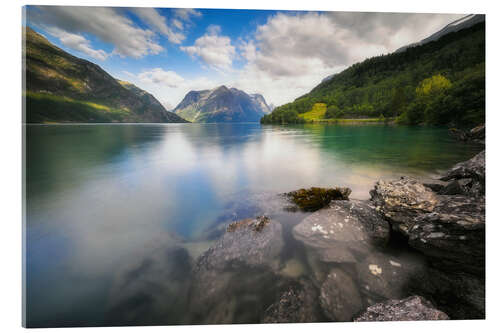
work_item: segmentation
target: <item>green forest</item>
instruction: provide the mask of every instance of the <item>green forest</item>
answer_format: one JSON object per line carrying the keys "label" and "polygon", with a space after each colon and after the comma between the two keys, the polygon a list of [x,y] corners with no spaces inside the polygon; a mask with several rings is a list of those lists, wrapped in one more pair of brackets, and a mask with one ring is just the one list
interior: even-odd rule
{"label": "green forest", "polygon": [[311,92],[298,98],[294,101],[278,107],[270,114],[263,117],[261,123],[291,124],[313,121],[301,115],[311,112],[317,103],[326,104],[326,112],[322,115],[323,119],[361,119],[365,118],[394,119],[397,123],[413,125],[418,124],[443,125],[461,127],[471,127],[485,121],[485,26],[484,21],[469,28],[445,35],[438,40],[419,46],[409,48],[402,52],[370,58],[360,63],[355,64],[315,87]]}

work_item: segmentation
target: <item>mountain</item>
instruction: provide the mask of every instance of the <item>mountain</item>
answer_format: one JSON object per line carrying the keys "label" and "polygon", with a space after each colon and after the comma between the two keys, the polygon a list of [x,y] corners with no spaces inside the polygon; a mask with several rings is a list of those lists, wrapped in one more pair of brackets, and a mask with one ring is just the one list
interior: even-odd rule
{"label": "mountain", "polygon": [[129,83],[115,79],[97,65],[83,59],[74,56],[53,45],[44,37],[28,27],[23,30],[24,39],[23,48],[25,83],[24,91],[26,111],[26,122],[161,122],[187,122],[176,114],[166,111],[154,96]]}
{"label": "mountain", "polygon": [[271,106],[267,104],[264,98],[261,94],[249,94],[250,98],[260,107],[262,111],[266,114],[270,113],[272,111]]}
{"label": "mountain", "polygon": [[[408,124],[424,124],[469,127],[485,122],[485,21],[474,24],[476,17],[469,17],[429,37],[426,42],[391,54],[374,57],[353,65],[345,70],[326,79],[308,93],[287,104],[276,107],[271,114],[265,116],[261,119],[261,123],[299,123],[324,119],[383,118],[395,118],[397,122]],[[457,25],[464,27],[456,31],[452,29]],[[465,24],[473,24],[467,28]],[[451,31],[445,35],[443,31]]]}
{"label": "mountain", "polygon": [[399,48],[394,52],[402,52],[409,48],[425,44],[429,42],[438,40],[438,39],[447,34],[452,32],[456,32],[460,30],[468,28],[478,23],[485,21],[485,15],[477,14],[470,14],[450,23],[443,28],[437,32],[424,39],[419,42],[410,44],[406,46]]}
{"label": "mountain", "polygon": [[270,112],[270,110],[263,96],[259,94],[254,94],[250,95],[240,90],[222,85],[212,90],[190,91],[173,111],[178,115],[190,121],[197,122],[258,122],[262,116]]}

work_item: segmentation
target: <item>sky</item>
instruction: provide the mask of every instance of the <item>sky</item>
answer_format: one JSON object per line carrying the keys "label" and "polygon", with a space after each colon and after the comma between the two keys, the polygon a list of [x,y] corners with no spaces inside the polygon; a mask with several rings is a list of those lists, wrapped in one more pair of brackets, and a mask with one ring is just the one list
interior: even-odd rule
{"label": "sky", "polygon": [[174,108],[190,90],[212,89],[222,84],[243,90],[248,93],[261,93],[268,103],[277,106],[289,102],[311,90],[324,78],[367,58],[392,52],[400,47],[423,39],[465,14],[376,13],[208,9],[97,7],[47,6],[27,6],[24,24],[45,36],[54,44],[72,54],[97,64],[117,79],[128,81],[151,93],[169,110]]}

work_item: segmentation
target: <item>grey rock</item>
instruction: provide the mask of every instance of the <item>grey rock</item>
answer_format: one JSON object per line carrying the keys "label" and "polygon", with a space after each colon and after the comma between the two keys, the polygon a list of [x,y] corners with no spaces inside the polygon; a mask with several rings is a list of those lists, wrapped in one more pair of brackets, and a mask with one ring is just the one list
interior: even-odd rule
{"label": "grey rock", "polygon": [[416,180],[408,177],[401,177],[399,180],[387,181],[381,180],[376,183],[374,189],[370,190],[371,200],[376,207],[392,225],[393,230],[400,232],[407,236],[409,228],[414,224],[415,218],[420,215],[433,212],[439,200],[438,196],[433,191]]}
{"label": "grey rock", "polygon": [[466,180],[459,185],[463,187],[465,194],[469,194],[473,196],[480,196],[485,194],[485,151],[483,151],[467,161],[459,163],[449,170],[441,179],[442,181],[457,180]]}
{"label": "grey rock", "polygon": [[[197,260],[193,273],[192,284],[190,290],[190,321],[196,323],[245,323],[260,322],[261,314],[258,309],[262,309],[265,305],[270,303],[268,298],[275,294],[275,286],[278,281],[277,272],[280,265],[279,257],[284,244],[281,225],[277,222],[266,218],[244,220],[231,224],[223,236]],[[244,312],[239,308],[242,304],[246,304]]]}
{"label": "grey rock", "polygon": [[421,295],[430,300],[449,315],[451,319],[485,319],[485,281],[484,276],[478,276],[463,272],[451,272],[436,268],[428,267],[426,271],[415,274],[409,284],[409,293]]}
{"label": "grey rock", "polygon": [[373,202],[391,223],[393,228],[409,238],[409,245],[423,253],[443,268],[459,269],[474,272],[484,271],[485,215],[485,204],[484,197],[475,197],[459,195],[437,195],[429,189],[416,181],[408,178],[403,178],[396,181],[379,181],[371,192]]}
{"label": "grey rock", "polygon": [[329,273],[321,287],[320,296],[320,303],[325,315],[330,319],[334,321],[352,321],[353,316],[363,309],[363,301],[356,285],[349,275],[340,269],[334,268]]}
{"label": "grey rock", "polygon": [[413,277],[425,271],[425,262],[420,256],[408,254],[401,255],[397,257],[389,254],[375,252],[366,257],[364,261],[357,264],[358,278],[361,287],[360,289],[362,293],[375,299],[395,299],[408,296]]}
{"label": "grey rock", "polygon": [[296,239],[301,241],[309,248],[317,252],[321,261],[326,262],[334,262],[338,263],[347,262],[356,262],[356,254],[366,254],[373,245],[383,245],[388,241],[390,231],[389,224],[383,219],[369,202],[354,200],[350,201],[332,201],[328,207],[318,211],[305,218],[304,220],[293,228],[293,234]]}
{"label": "grey rock", "polygon": [[189,286],[187,282],[190,276],[192,265],[192,261],[186,249],[173,239],[169,239],[168,242],[155,244],[151,244],[150,250],[145,250],[143,254],[137,254],[138,261],[131,260],[125,267],[120,268],[116,271],[109,296],[107,319],[108,324],[117,325],[149,325],[154,323],[159,324],[177,324],[182,322],[184,314],[180,309],[185,307]]}
{"label": "grey rock", "polygon": [[216,269],[221,270],[242,265],[250,267],[256,267],[265,266],[275,270],[278,269],[279,263],[278,258],[284,243],[282,235],[282,225],[278,222],[272,221],[265,217],[253,219],[247,219],[230,224],[227,229],[224,235],[198,260],[196,270],[208,269]]}
{"label": "grey rock", "polygon": [[481,125],[479,125],[470,130],[470,136],[472,139],[479,140],[484,140],[485,138],[485,125],[483,124]]}
{"label": "grey rock", "polygon": [[485,202],[484,197],[475,198],[467,196],[438,196],[439,200],[435,207],[433,212],[419,215],[415,219],[414,224],[408,229],[409,245],[418,250],[437,263],[441,269],[461,270],[476,273],[484,272],[485,256]]}
{"label": "grey rock", "polygon": [[292,282],[286,287],[285,291],[280,294],[278,299],[266,309],[263,316],[262,323],[302,323],[317,322],[322,319],[319,313],[318,292],[314,286],[309,280],[301,279],[302,280]]}
{"label": "grey rock", "polygon": [[444,184],[432,183],[424,183],[423,185],[428,188],[432,190],[433,192],[438,193],[442,190],[443,190],[445,186]]}
{"label": "grey rock", "polygon": [[354,321],[358,322],[365,321],[410,321],[433,320],[445,320],[449,319],[447,314],[437,309],[427,300],[420,296],[411,296],[401,300],[391,300],[373,305],[367,308],[365,312],[358,316]]}

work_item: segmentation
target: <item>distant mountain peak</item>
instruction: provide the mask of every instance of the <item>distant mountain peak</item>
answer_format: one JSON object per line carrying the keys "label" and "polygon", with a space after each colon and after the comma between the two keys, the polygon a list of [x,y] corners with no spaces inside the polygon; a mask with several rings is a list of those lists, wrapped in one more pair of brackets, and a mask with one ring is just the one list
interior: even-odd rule
{"label": "distant mountain peak", "polygon": [[263,96],[259,94],[248,94],[243,91],[233,87],[229,88],[224,85],[222,85],[210,90],[190,91],[173,111],[180,116],[188,120],[196,122],[258,122],[263,115],[271,112]]}

